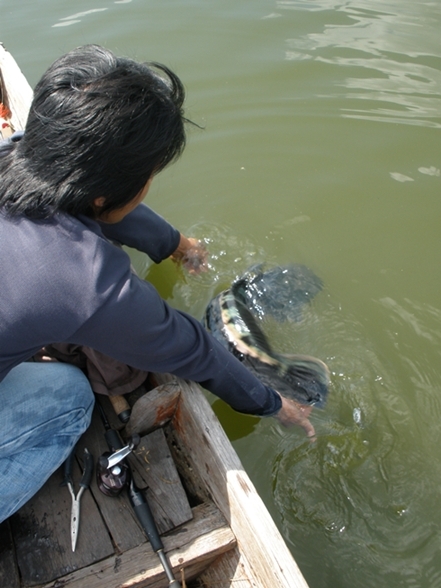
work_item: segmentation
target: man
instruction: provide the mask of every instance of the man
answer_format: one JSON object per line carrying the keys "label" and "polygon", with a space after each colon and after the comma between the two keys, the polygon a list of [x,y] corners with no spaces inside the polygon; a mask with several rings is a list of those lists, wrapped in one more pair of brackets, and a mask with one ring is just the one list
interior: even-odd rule
{"label": "man", "polygon": [[311,436],[314,431],[301,407],[261,383],[209,335],[193,317],[168,307],[151,285],[132,274],[128,255],[114,241],[140,249],[158,263],[170,256],[196,270],[205,263],[205,251],[195,239],[188,239],[142,203],[156,174],[180,155],[185,145],[184,89],[178,77],[164,66],[118,58],[101,47],[90,45],[76,49],[57,60],[37,84],[24,135],[0,146],[0,403],[0,523],[23,505],[64,461],[90,422],[94,394],[86,377],[80,369],[64,363],[33,363],[28,360],[47,344],[66,343],[89,347],[138,370],[168,372],[196,381],[243,413],[276,417],[285,424],[300,423]]}

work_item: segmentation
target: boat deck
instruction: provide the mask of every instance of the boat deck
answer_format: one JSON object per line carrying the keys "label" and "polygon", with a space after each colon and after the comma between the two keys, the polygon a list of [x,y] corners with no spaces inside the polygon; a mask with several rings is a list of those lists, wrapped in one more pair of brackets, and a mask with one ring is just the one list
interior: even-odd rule
{"label": "boat deck", "polygon": [[[90,488],[82,496],[79,534],[76,551],[72,552],[70,534],[71,497],[67,487],[62,486],[64,468],[60,468],[25,506],[0,526],[0,587],[21,588],[35,586],[100,588],[105,586],[158,587],[167,586],[168,582],[158,557],[153,551],[136,519],[125,492],[115,498],[104,495],[98,488],[95,474]],[[144,489],[177,579],[189,587],[206,586],[203,579],[195,580],[219,556],[235,547],[236,541],[232,531],[217,507],[196,488],[193,471],[190,477],[185,473],[185,460],[172,457],[170,446],[175,445],[170,425],[156,429],[141,438],[141,442],[129,459],[138,486]],[[93,454],[95,462],[108,449],[104,434],[105,430],[97,410],[95,411],[92,424],[77,446],[74,479],[76,494],[81,476],[80,464],[85,446]],[[99,398],[113,428],[122,428],[107,397]]]}

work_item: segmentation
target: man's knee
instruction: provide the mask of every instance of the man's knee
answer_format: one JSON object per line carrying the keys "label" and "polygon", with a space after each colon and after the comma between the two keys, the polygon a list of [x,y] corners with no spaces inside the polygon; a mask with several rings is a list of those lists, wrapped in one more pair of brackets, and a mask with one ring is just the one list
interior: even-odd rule
{"label": "man's knee", "polygon": [[72,365],[57,363],[25,363],[14,368],[0,384],[0,398],[2,405],[0,416],[2,434],[0,438],[0,451],[10,454],[29,445],[38,445],[52,435],[74,437],[83,433],[90,423],[94,402],[94,396],[88,380],[80,370]]}
{"label": "man's knee", "polygon": [[50,375],[56,380],[56,387],[53,391],[54,397],[58,402],[62,402],[67,406],[88,412],[93,407],[94,401],[94,395],[88,380],[82,371],[73,365],[60,363],[51,363],[49,370],[54,373]]}

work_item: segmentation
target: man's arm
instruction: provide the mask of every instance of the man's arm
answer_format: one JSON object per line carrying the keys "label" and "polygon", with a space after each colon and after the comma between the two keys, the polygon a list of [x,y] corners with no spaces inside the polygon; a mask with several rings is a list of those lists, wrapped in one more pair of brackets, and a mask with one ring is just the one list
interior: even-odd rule
{"label": "man's arm", "polygon": [[136,249],[145,253],[156,263],[160,262],[173,254],[179,246],[181,237],[179,231],[175,228],[162,217],[144,204],[140,204],[121,221],[114,224],[108,224],[99,222],[103,234],[109,239]]}
{"label": "man's arm", "polygon": [[147,254],[154,262],[158,263],[170,256],[175,263],[180,263],[191,273],[196,274],[205,271],[208,253],[203,243],[193,238],[188,238],[183,235],[162,217],[144,204],[140,204],[120,222],[113,224],[99,223],[104,235],[111,240],[134,248]]}

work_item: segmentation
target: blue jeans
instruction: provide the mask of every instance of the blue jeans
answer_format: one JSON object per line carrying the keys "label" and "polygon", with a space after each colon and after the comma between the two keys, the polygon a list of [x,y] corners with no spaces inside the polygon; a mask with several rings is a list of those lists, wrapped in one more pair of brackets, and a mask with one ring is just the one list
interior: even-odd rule
{"label": "blue jeans", "polygon": [[88,380],[78,368],[67,364],[57,363],[36,363],[30,362],[20,364],[12,370],[0,384],[0,523],[16,511],[38,491],[50,476],[66,459],[82,434],[89,426],[94,403],[94,397]]}

